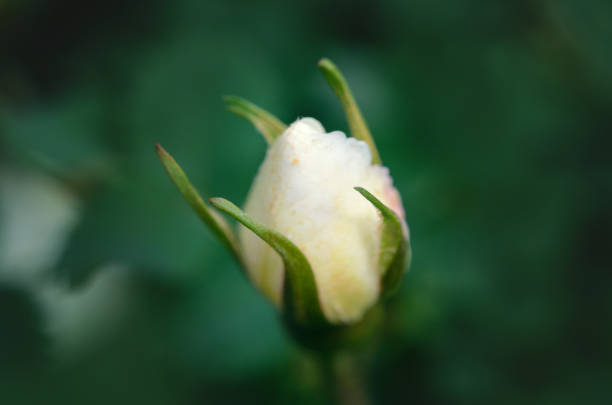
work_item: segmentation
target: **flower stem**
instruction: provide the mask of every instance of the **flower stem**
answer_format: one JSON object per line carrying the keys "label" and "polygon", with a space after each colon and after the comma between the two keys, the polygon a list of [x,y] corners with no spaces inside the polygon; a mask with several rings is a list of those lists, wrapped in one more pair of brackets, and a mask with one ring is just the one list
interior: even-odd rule
{"label": "flower stem", "polygon": [[371,402],[368,397],[363,377],[361,371],[357,365],[355,359],[349,354],[339,354],[334,360],[334,369],[336,377],[336,394],[338,399],[338,403],[345,405],[369,405]]}
{"label": "flower stem", "polygon": [[321,364],[324,377],[326,381],[327,390],[334,404],[349,405],[370,405],[371,403],[367,393],[362,373],[353,354],[344,352],[329,355]]}

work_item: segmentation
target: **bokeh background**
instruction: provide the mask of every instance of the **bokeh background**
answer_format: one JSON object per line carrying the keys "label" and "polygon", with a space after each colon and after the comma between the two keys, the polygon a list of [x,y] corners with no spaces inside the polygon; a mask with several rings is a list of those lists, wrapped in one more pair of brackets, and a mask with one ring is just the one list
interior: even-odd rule
{"label": "bokeh background", "polygon": [[348,129],[340,105],[316,68],[317,59],[327,55],[343,69],[403,197],[412,235],[414,259],[401,290],[390,305],[382,339],[374,343],[364,382],[376,403],[443,404],[612,404],[612,299],[611,288],[612,166],[609,155],[612,126],[612,2],[599,0],[546,0],[240,1],[0,0],[0,404],[147,404],[322,403],[312,362],[287,337],[274,311],[245,280],[230,257],[177,194],[156,158],[153,145],[157,141],[173,154],[205,196],[222,196],[241,204],[267,146],[250,124],[226,111],[220,98],[227,93],[244,96],[289,122],[301,116],[315,116],[329,129]]}

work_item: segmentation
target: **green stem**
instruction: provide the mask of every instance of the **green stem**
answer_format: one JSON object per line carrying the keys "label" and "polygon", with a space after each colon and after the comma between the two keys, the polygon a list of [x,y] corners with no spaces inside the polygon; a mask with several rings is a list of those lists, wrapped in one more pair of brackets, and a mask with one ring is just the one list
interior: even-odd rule
{"label": "green stem", "polygon": [[342,353],[335,356],[333,365],[335,378],[337,403],[344,405],[367,405],[371,404],[367,394],[363,376],[353,356],[347,353]]}
{"label": "green stem", "polygon": [[328,353],[319,358],[319,362],[322,380],[322,387],[333,404],[348,405],[370,405],[371,402],[368,396],[363,376],[361,371],[353,354],[345,352]]}

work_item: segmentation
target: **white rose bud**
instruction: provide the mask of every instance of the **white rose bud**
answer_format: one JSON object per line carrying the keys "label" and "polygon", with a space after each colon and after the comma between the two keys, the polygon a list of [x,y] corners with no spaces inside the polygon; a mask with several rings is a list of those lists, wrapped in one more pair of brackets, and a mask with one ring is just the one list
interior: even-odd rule
{"label": "white rose bud", "polygon": [[[348,138],[340,131],[326,133],[321,124],[313,118],[303,118],[293,123],[271,146],[252,186],[244,211],[260,223],[284,235],[300,249],[312,267],[324,316],[332,323],[348,323],[356,321],[378,300],[382,273],[378,267],[378,253],[381,237],[382,219],[375,207],[353,188],[359,186],[365,188],[396,213],[403,220],[404,215],[399,194],[394,188],[387,168],[371,164],[372,157],[367,143],[353,138]],[[281,258],[272,248],[247,228],[241,227],[239,235],[245,263],[251,278],[261,291],[278,306],[282,305],[284,270]]]}
{"label": "white rose bud", "polygon": [[[269,145],[268,151],[251,188],[244,211],[225,199],[212,197],[209,202],[218,210],[229,215],[242,224],[237,238],[226,220],[207,206],[173,158],[157,144],[158,154],[171,179],[201,219],[229,249],[253,282],[282,312],[289,330],[302,343],[319,347],[342,345],[375,329],[379,311],[368,311],[374,315],[366,317],[366,312],[399,286],[410,251],[409,238],[400,196],[394,187],[388,169],[382,166],[375,144],[344,79],[333,63],[326,59],[319,61],[319,68],[342,102],[353,138],[338,131],[327,133],[319,122],[312,118],[299,119],[288,127],[271,114],[245,100],[227,96],[226,101],[230,110],[250,120],[264,136]],[[348,327],[362,320],[366,328]]]}

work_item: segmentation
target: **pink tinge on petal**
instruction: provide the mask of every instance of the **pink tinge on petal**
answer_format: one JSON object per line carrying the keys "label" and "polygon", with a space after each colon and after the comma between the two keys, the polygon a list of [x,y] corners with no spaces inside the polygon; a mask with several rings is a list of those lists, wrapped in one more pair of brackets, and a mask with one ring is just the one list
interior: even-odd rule
{"label": "pink tinge on petal", "polygon": [[389,207],[397,214],[401,221],[402,228],[404,236],[409,237],[408,228],[405,219],[405,213],[402,202],[401,197],[399,193],[392,185],[389,184],[385,186],[384,191],[385,198]]}

